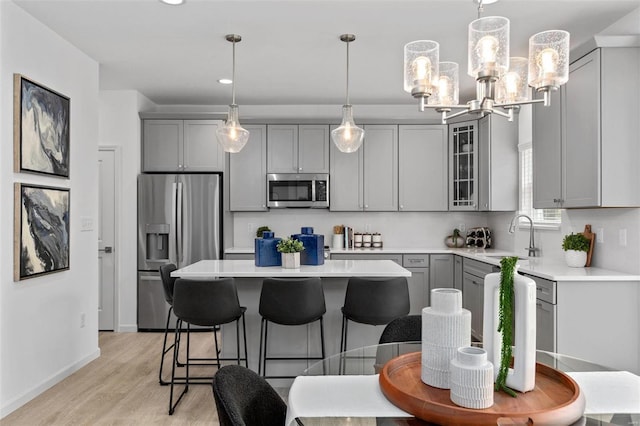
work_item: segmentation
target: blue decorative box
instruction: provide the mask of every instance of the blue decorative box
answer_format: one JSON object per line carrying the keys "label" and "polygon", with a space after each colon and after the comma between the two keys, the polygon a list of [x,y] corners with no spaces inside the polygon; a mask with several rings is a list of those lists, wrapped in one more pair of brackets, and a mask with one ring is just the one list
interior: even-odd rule
{"label": "blue decorative box", "polygon": [[300,254],[300,261],[301,265],[320,265],[324,264],[324,235],[313,234],[313,227],[301,227],[301,234],[296,234],[291,237],[302,242],[304,249]]}
{"label": "blue decorative box", "polygon": [[277,251],[277,245],[281,240],[281,238],[274,238],[274,232],[265,231],[262,238],[256,238],[254,243],[255,259],[255,265],[259,267],[274,266],[281,266],[282,263],[281,258],[281,253]]}

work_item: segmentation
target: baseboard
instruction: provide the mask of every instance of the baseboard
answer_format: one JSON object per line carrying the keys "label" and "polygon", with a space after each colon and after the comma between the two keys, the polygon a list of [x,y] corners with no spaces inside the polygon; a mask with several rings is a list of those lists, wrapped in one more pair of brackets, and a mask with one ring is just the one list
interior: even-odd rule
{"label": "baseboard", "polygon": [[129,324],[127,325],[119,325],[117,331],[120,332],[136,332],[138,331],[138,327],[137,324],[132,324],[134,325]]}
{"label": "baseboard", "polygon": [[97,348],[94,352],[76,362],[55,374],[40,384],[29,390],[22,395],[17,397],[0,407],[0,420],[33,399],[45,391],[52,387],[100,356],[100,348]]}

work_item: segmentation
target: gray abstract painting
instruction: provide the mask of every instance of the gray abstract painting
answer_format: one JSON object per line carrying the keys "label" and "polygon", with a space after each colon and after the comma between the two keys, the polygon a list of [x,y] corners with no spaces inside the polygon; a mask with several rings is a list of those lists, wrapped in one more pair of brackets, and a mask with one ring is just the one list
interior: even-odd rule
{"label": "gray abstract painting", "polygon": [[22,171],[49,174],[69,178],[70,113],[70,102],[69,98],[34,82],[16,73],[14,80],[14,90],[16,97],[14,108],[15,117],[19,117],[19,124],[15,125],[16,163],[16,172]]}
{"label": "gray abstract painting", "polygon": [[23,184],[16,184],[16,238],[14,274],[16,281],[48,273],[69,269],[69,189],[64,189],[29,185]]}

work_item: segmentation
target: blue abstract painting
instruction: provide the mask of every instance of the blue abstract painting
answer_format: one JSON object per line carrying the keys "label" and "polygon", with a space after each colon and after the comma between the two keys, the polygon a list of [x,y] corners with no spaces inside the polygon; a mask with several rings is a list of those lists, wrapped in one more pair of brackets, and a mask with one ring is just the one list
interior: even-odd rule
{"label": "blue abstract painting", "polygon": [[14,142],[16,151],[15,166],[16,172],[31,172],[49,174],[69,178],[70,117],[70,102],[69,98],[30,80],[19,74],[14,74],[14,116],[19,120],[14,127]]}
{"label": "blue abstract painting", "polygon": [[16,224],[14,280],[18,281],[40,275],[69,269],[69,189],[46,187],[16,183],[15,193],[16,201]]}

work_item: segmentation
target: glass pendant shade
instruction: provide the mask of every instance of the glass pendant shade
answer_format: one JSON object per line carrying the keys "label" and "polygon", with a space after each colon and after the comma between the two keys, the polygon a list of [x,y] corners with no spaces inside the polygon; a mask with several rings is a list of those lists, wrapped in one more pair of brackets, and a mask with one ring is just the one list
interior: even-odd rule
{"label": "glass pendant shade", "polygon": [[559,30],[550,30],[533,35],[529,40],[529,69],[528,84],[536,89],[550,88],[555,89],[568,81],[569,67],[569,44],[570,36],[568,32]]}
{"label": "glass pendant shade", "polygon": [[227,121],[224,125],[216,130],[216,134],[218,141],[223,148],[225,152],[233,153],[237,153],[242,150],[249,138],[250,132],[243,128],[238,121],[238,105],[229,105],[229,109]]}
{"label": "glass pendant shade", "polygon": [[429,40],[419,40],[408,43],[404,47],[404,90],[414,96],[430,96],[438,77],[439,67],[439,43]]}
{"label": "glass pendant shade", "polygon": [[528,74],[528,62],[527,58],[521,57],[511,57],[510,62],[509,71],[503,75],[497,85],[497,93],[496,100],[500,103],[505,103],[527,101],[529,98],[529,90],[527,74]]}
{"label": "glass pendant shade", "polygon": [[487,76],[500,76],[507,72],[509,65],[509,28],[510,24],[507,18],[494,16],[476,19],[469,24],[468,35],[468,75],[475,78]]}
{"label": "glass pendant shade", "polygon": [[364,135],[364,130],[361,128],[355,125],[353,118],[351,105],[344,105],[341,125],[335,129],[331,131],[331,138],[340,151],[346,153],[351,153],[358,150],[362,143]]}
{"label": "glass pendant shade", "polygon": [[428,104],[437,105],[457,105],[459,100],[459,65],[454,62],[442,61],[439,65],[439,76],[436,82],[434,90],[432,95],[429,99]]}

